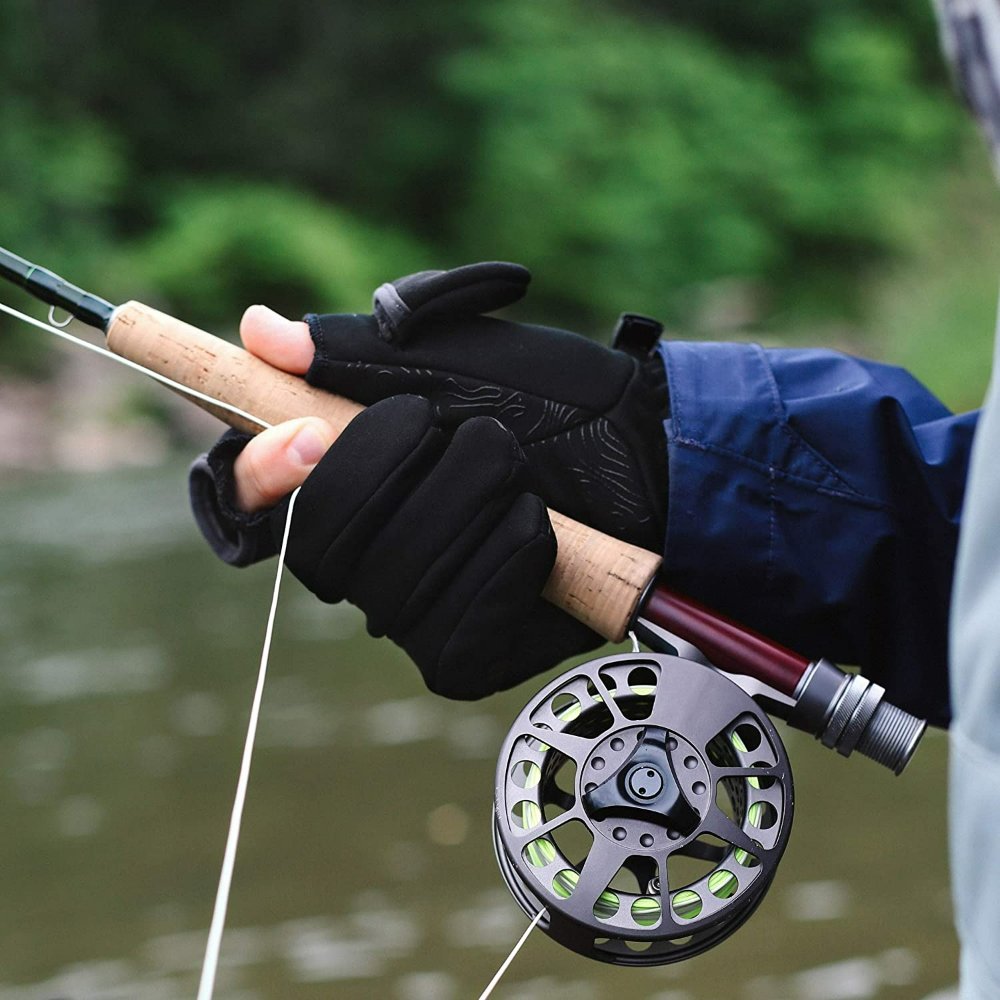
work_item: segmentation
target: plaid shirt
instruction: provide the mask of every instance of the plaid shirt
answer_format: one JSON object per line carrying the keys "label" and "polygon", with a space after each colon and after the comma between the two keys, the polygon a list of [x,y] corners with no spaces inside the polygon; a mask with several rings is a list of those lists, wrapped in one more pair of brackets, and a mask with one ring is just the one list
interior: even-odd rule
{"label": "plaid shirt", "polygon": [[982,126],[992,149],[995,169],[1000,177],[1000,0],[935,0],[945,52],[951,62],[957,83],[972,111]]}

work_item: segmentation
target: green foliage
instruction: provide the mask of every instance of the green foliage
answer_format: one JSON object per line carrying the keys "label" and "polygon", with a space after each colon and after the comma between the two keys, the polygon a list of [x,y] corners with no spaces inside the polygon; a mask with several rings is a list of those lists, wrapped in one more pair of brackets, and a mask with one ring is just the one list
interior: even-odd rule
{"label": "green foliage", "polygon": [[1000,272],[1000,204],[994,179],[983,166],[983,151],[977,136],[969,150],[968,163],[934,197],[944,210],[936,225],[923,235],[907,262],[895,265],[887,279],[880,283],[866,311],[873,329],[879,333],[878,349],[926,383],[945,403],[957,411],[972,409],[981,404],[990,375],[994,325],[997,313],[997,276]]}
{"label": "green foliage", "polygon": [[[653,0],[508,0],[503,5],[474,0],[382,0],[368,6],[244,0],[237,18],[227,5],[101,0],[0,0],[0,163],[0,243],[114,299],[145,297],[195,321],[231,329],[247,303],[262,300],[283,311],[366,308],[373,286],[405,271],[503,256],[530,264],[537,278],[523,315],[583,328],[603,327],[622,309],[645,310],[672,320],[681,331],[725,334],[725,323],[772,332],[872,317],[899,328],[872,296],[872,281],[926,259],[925,248],[949,209],[935,194],[958,162],[962,116],[945,80],[926,0],[737,0],[657,2]],[[0,362],[25,364],[40,340],[2,324]]]}
{"label": "green foliage", "polygon": [[170,306],[199,322],[231,325],[243,307],[259,301],[295,316],[305,311],[362,311],[369,308],[373,289],[388,277],[421,268],[424,256],[412,240],[357,220],[345,212],[317,203],[316,199],[283,188],[217,181],[190,185],[172,194],[164,221],[148,239],[130,248],[123,270],[133,271],[137,283],[149,287],[151,296],[166,299]]}
{"label": "green foliage", "polygon": [[[125,168],[115,139],[92,119],[55,120],[42,115],[27,102],[12,97],[0,105],[0,205],[2,245],[33,259],[58,261],[82,282],[100,275],[101,260],[113,240],[107,214],[121,191]],[[0,365],[38,374],[47,370],[46,348],[32,332],[6,324],[0,342]],[[22,299],[16,304],[37,311],[37,305]]]}
{"label": "green foliage", "polygon": [[124,166],[113,138],[93,119],[56,120],[42,115],[25,103],[13,100],[0,104],[0,157],[4,165],[0,187],[0,216],[11,241],[27,244],[44,241],[63,245],[70,253],[109,234],[104,214],[114,204],[124,179]]}
{"label": "green foliage", "polygon": [[922,188],[941,164],[954,136],[953,111],[940,91],[923,83],[909,41],[861,13],[832,12],[814,23],[800,43],[811,86],[795,90],[781,82],[788,63],[733,49],[702,33],[579,0],[551,0],[542,7],[525,0],[486,10],[487,42],[452,59],[446,79],[480,109],[479,148],[474,152],[467,202],[455,220],[460,242],[472,257],[491,253],[530,259],[562,298],[579,309],[607,311],[614,303],[681,316],[690,290],[701,283],[734,276],[767,283],[780,300],[803,288],[825,294],[836,271],[839,291],[825,306],[843,309],[853,300],[852,280],[872,258],[901,252],[920,223]]}

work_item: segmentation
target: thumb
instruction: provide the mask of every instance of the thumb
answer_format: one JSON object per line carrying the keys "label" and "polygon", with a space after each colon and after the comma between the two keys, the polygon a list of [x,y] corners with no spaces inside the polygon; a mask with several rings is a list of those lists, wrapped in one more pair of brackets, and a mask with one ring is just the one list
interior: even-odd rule
{"label": "thumb", "polygon": [[253,305],[246,310],[240,324],[240,336],[248,351],[277,368],[296,375],[305,374],[313,361],[314,348],[307,325],[303,322],[289,320],[264,305]]}
{"label": "thumb", "polygon": [[272,506],[302,483],[333,443],[336,436],[331,426],[321,418],[307,417],[286,422],[267,429],[249,442],[234,463],[235,497],[237,507],[249,514]]}

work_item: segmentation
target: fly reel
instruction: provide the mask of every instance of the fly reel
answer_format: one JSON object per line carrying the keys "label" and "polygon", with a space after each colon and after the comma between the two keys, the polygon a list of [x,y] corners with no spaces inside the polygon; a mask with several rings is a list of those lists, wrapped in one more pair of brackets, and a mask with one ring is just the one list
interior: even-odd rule
{"label": "fly reel", "polygon": [[676,656],[637,652],[604,657],[572,668],[538,693],[519,714],[505,739],[498,763],[494,809],[494,848],[503,877],[519,906],[532,918],[545,909],[538,925],[552,938],[575,952],[613,964],[639,966],[673,963],[700,954],[729,936],[750,916],[769,888],[789,835],[793,810],[793,789],[789,763],[781,741],[768,716],[739,685],[712,668]]}

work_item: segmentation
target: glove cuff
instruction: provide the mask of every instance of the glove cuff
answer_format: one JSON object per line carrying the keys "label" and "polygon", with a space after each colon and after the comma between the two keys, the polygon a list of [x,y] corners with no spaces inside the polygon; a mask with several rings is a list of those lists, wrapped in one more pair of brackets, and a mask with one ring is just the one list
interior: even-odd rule
{"label": "glove cuff", "polygon": [[262,511],[251,514],[241,511],[235,506],[235,481],[233,475],[233,463],[250,439],[250,435],[228,430],[209,452],[198,457],[189,469],[189,499],[196,523],[215,554],[227,564],[240,567],[250,565],[275,554],[277,550],[269,525],[269,511]]}

